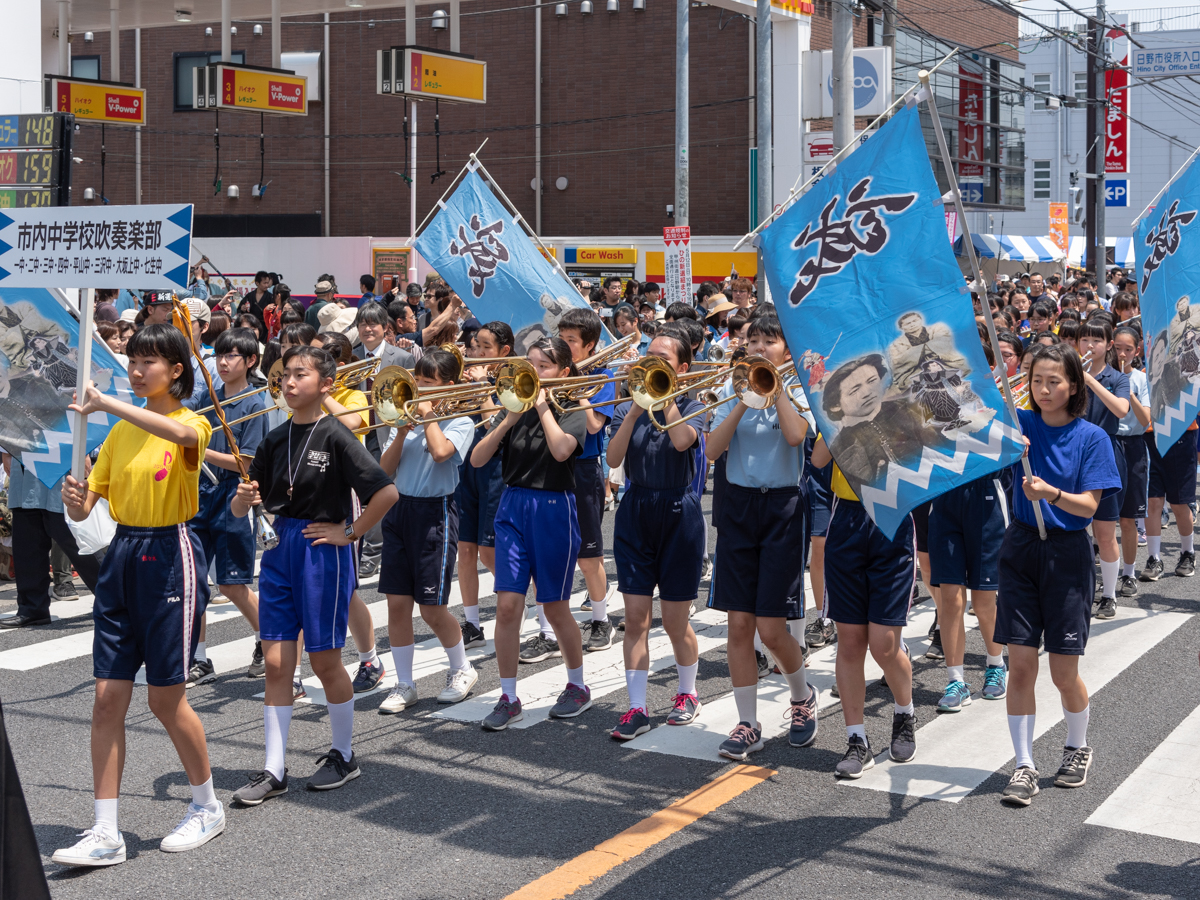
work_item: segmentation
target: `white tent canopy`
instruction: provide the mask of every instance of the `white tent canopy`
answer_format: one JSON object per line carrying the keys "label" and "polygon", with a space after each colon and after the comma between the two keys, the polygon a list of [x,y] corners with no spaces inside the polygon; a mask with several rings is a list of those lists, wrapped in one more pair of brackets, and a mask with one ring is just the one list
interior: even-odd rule
{"label": "white tent canopy", "polygon": [[[982,258],[998,260],[1002,262],[1045,263],[1061,262],[1064,257],[1062,250],[1048,237],[983,234],[972,234],[972,241],[977,255]],[[955,255],[962,255],[962,235],[955,242]]]}
{"label": "white tent canopy", "polygon": [[[1129,237],[1106,237],[1106,247],[1114,249],[1114,263],[1125,269],[1129,269],[1135,267],[1134,241]],[[1085,236],[1076,236],[1069,239],[1068,263],[1073,266],[1088,266],[1090,262],[1086,259]]]}

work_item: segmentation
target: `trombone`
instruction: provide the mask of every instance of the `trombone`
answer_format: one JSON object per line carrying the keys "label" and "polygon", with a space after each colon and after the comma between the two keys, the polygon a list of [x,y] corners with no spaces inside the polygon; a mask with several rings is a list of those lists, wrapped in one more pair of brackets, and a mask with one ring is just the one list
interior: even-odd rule
{"label": "trombone", "polygon": [[[579,361],[576,365],[581,375],[591,375],[595,370],[605,368],[618,357],[622,355],[632,347],[634,340],[640,337],[636,331],[617,340],[591,356]],[[635,360],[629,360],[630,364]]]}
{"label": "trombone", "polygon": [[463,377],[466,368],[481,365],[488,366],[500,364],[515,357],[473,358],[465,357],[462,349],[453,343],[444,343],[437,348],[448,353],[455,357],[457,364],[457,372],[455,376],[456,381]]}
{"label": "trombone", "polygon": [[767,409],[778,401],[781,394],[787,397],[800,414],[809,410],[796,399],[793,392],[799,385],[785,385],[785,380],[795,374],[795,362],[790,362],[777,369],[770,361],[761,356],[747,356],[734,365],[730,373],[734,396],[721,398],[712,391],[706,391],[702,398],[704,407],[660,428],[666,430],[696,417],[705,415],[724,403],[740,401],[749,408],[755,410]]}
{"label": "trombone", "polygon": [[[345,364],[339,367],[335,376],[334,389],[342,389],[346,387],[374,377],[379,370],[381,359],[373,357]],[[239,400],[266,391],[270,391],[275,406],[286,411],[288,407],[282,397],[281,388],[283,369],[283,362],[280,358],[272,366],[267,376],[267,383],[262,387],[239,395],[235,399]],[[215,409],[215,404],[195,411],[201,415]],[[244,421],[248,416],[234,421]]]}

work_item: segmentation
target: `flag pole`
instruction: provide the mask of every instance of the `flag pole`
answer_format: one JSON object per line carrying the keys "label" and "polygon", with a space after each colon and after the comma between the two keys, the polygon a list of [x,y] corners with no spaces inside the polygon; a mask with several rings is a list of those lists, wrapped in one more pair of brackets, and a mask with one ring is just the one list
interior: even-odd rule
{"label": "flag pole", "polygon": [[[80,309],[79,332],[77,359],[76,403],[82,406],[86,403],[86,388],[91,382],[91,357],[93,332],[94,296],[95,288],[87,288],[79,292],[81,304]],[[85,479],[85,457],[87,453],[87,415],[75,411],[74,420],[71,475],[77,481],[82,483]]]}
{"label": "flag pole", "polygon": [[[971,288],[981,297],[986,326],[997,367],[1001,364],[1002,356],[994,321],[987,303],[986,285],[973,244],[955,174],[936,104],[936,100],[930,81],[930,71],[922,70],[918,74],[924,96],[928,103],[935,134],[950,188],[948,194],[954,203],[962,233],[963,246],[968,255],[972,274],[975,280]],[[1019,418],[1006,373],[1002,370],[998,382],[1006,404],[1014,422],[1019,426]],[[1033,503],[1040,539],[1045,540],[1047,536],[1040,503]],[[1022,462],[1026,478],[1032,478],[1032,472],[1027,453],[1022,453]],[[917,94],[917,103],[922,99],[921,93]]]}
{"label": "flag pole", "polygon": [[1187,168],[1200,151],[1200,146],[1197,147],[1179,168],[1163,186],[1146,207],[1133,221],[1132,225],[1136,226],[1137,224],[1156,203],[1175,181],[1183,170]]}

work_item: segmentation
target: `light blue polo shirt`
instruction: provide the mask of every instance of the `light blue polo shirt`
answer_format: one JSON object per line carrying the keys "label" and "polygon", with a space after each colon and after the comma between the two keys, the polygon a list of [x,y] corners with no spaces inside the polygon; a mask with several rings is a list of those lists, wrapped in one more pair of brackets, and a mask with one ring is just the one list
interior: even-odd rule
{"label": "light blue polo shirt", "polygon": [[427,445],[424,426],[415,427],[407,433],[394,480],[400,494],[411,497],[430,498],[447,496],[454,493],[459,482],[460,466],[466,458],[476,432],[475,424],[470,418],[462,417],[437,423],[445,436],[455,447],[455,454],[443,463],[436,463],[429,452]]}
{"label": "light blue polo shirt", "polygon": [[[791,448],[782,434],[776,409],[773,405],[765,410],[747,409],[742,416],[728,449],[726,474],[729,482],[742,487],[766,489],[799,486],[803,471],[803,445]],[[709,432],[715,431],[736,406],[736,397],[731,384],[726,384],[719,393],[720,399],[735,398],[730,402],[721,404],[713,412]],[[787,385],[795,384],[795,379],[789,379]]]}

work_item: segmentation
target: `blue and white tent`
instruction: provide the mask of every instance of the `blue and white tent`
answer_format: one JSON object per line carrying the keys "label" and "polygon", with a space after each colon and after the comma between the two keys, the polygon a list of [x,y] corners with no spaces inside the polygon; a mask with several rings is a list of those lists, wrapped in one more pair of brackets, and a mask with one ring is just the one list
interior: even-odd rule
{"label": "blue and white tent", "polygon": [[[1134,242],[1131,237],[1118,237],[1108,236],[1106,240],[1106,247],[1114,249],[1114,264],[1118,265],[1125,269],[1131,269],[1135,267],[1135,257]],[[1084,236],[1076,236],[1069,239],[1068,263],[1073,266],[1081,266],[1086,268],[1089,264],[1087,258]]]}
{"label": "blue and white tent", "polygon": [[[1048,237],[1039,237],[985,234],[972,234],[972,241],[977,255],[981,258],[1026,263],[1057,263],[1062,261],[1064,255],[1060,248]],[[956,256],[963,256],[962,235],[955,240],[954,249]]]}

